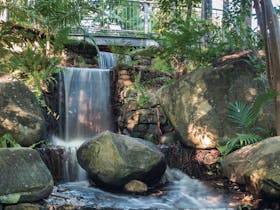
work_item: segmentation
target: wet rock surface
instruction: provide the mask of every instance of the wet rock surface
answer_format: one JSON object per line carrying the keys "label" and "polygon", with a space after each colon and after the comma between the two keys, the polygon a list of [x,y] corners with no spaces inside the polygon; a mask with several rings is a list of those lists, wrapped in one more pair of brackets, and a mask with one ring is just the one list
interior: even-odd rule
{"label": "wet rock surface", "polygon": [[[157,144],[160,140],[162,136],[174,132],[174,128],[173,128],[163,112],[156,97],[156,92],[161,84],[162,75],[158,72],[154,71],[151,66],[151,58],[149,58],[137,55],[132,58],[136,64],[132,67],[118,67],[114,69],[114,79],[112,91],[114,99],[113,105],[116,121],[116,127],[119,132],[130,136],[147,140]],[[140,80],[137,84],[136,78],[141,74]]]}
{"label": "wet rock surface", "polygon": [[38,204],[24,203],[21,204],[13,205],[6,206],[4,209],[5,210],[48,210],[48,208]]}
{"label": "wet rock surface", "polygon": [[105,131],[97,136],[81,145],[77,152],[78,160],[80,164],[89,174],[89,175],[96,184],[112,187],[121,187],[128,182],[134,179],[140,180],[149,185],[158,183],[166,168],[164,156],[154,144],[143,140],[123,135],[113,133],[109,131]]}
{"label": "wet rock surface", "polygon": [[118,192],[110,193],[90,186],[87,182],[66,183],[56,186],[53,192],[49,198],[45,200],[45,205],[57,209],[103,209],[123,209],[130,210],[159,209],[163,210],[186,209],[192,208],[196,209],[209,208],[214,209],[230,207],[232,199],[230,197],[226,192],[215,189],[212,189],[206,186],[198,180],[192,179],[181,172],[177,170],[172,170],[167,172],[166,176],[169,183],[158,189],[149,190],[150,192],[146,195],[130,195]]}
{"label": "wet rock surface", "polygon": [[264,197],[278,199],[279,201],[280,195],[280,137],[279,136],[266,139],[258,143],[244,147],[229,154],[229,155],[222,159],[221,166],[222,166],[223,174],[227,177],[233,182],[246,185],[248,190],[255,194],[261,195]]}
{"label": "wet rock surface", "polygon": [[0,148],[0,203],[11,204],[19,203],[24,202],[28,202],[37,201],[47,197],[51,192],[53,188],[53,180],[51,175],[48,169],[44,163],[41,159],[37,151],[32,149],[24,148]]}
{"label": "wet rock surface", "polygon": [[65,161],[63,160],[67,157],[64,156],[68,153],[67,152],[65,148],[66,147],[56,146],[51,145],[47,147],[37,148],[37,150],[39,153],[42,159],[50,171],[54,180],[55,183],[58,183],[64,181],[64,174],[63,170],[64,166],[63,165]]}
{"label": "wet rock surface", "polygon": [[124,189],[126,192],[133,193],[143,193],[148,191],[148,188],[146,184],[138,180],[131,180],[131,181],[126,184],[125,183]]}

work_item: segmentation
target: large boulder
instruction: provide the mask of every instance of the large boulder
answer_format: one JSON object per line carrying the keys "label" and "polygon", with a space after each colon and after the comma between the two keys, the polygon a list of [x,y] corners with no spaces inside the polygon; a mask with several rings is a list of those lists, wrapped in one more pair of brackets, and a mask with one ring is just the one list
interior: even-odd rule
{"label": "large boulder", "polygon": [[31,202],[40,200],[47,197],[52,191],[53,187],[53,180],[51,175],[48,169],[44,163],[41,159],[39,153],[35,150],[27,148],[0,148],[0,203],[13,204],[21,202]]}
{"label": "large boulder", "polygon": [[251,145],[249,145],[231,153],[229,155],[222,159],[221,163],[223,174],[227,177],[233,182],[236,182],[242,184],[246,184],[248,189],[253,193],[258,194],[272,198],[280,198],[280,137],[279,136],[266,139],[258,143]]}
{"label": "large boulder", "polygon": [[[201,149],[207,149],[217,147],[217,139],[229,138],[233,137],[237,132],[233,124],[226,119],[228,103],[238,101],[247,103],[251,103],[258,94],[264,91],[264,86],[256,78],[256,72],[247,61],[242,59],[233,61],[229,64],[222,65],[214,68],[196,70],[187,75],[180,80],[170,85],[165,86],[158,91],[158,97],[162,108],[174,127],[181,135],[182,141],[185,145]],[[262,114],[260,124],[265,128],[272,128],[274,122],[273,105],[272,108],[267,110],[270,114]]]}
{"label": "large boulder", "polygon": [[0,72],[0,137],[9,132],[18,143],[23,146],[29,146],[33,144],[39,140],[44,130],[44,118],[40,107],[35,96],[25,85],[20,82],[16,80],[12,79],[11,75]]}
{"label": "large boulder", "polygon": [[89,174],[95,183],[105,187],[123,187],[125,184],[134,179],[142,181],[148,184],[153,184],[158,182],[165,171],[166,167],[164,156],[155,145],[149,142],[139,139],[106,131],[86,142],[78,149],[77,154],[78,160],[80,164]]}

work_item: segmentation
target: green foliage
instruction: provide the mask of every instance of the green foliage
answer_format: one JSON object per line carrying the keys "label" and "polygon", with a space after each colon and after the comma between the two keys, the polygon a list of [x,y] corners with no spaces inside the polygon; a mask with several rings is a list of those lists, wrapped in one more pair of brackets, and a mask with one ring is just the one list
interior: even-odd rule
{"label": "green foliage", "polygon": [[146,91],[145,87],[142,85],[141,84],[141,72],[139,72],[135,79],[135,85],[137,92],[137,101],[136,101],[139,106],[142,107],[147,104],[151,102],[152,98],[152,95]]}
{"label": "green foliage", "polygon": [[251,105],[245,104],[241,102],[233,102],[235,103],[230,103],[228,107],[228,113],[227,118],[232,122],[237,125],[238,128],[247,129],[253,125],[255,123],[258,113],[253,110]]}
{"label": "green foliage", "polygon": [[248,144],[253,144],[262,140],[263,138],[260,136],[256,134],[248,133],[243,133],[241,134],[237,133],[235,137],[229,140],[228,141],[224,146],[219,146],[218,149],[221,153],[223,156],[227,155],[233,151],[245,146],[250,145]]}
{"label": "green foliage", "polygon": [[[104,28],[112,29],[109,27],[113,26],[126,31],[128,34],[131,33],[135,36],[134,31],[144,31],[144,17],[143,4],[136,1],[125,1],[105,0],[101,0],[95,3],[98,10],[95,15],[95,19],[94,20],[96,25],[100,25]],[[151,22],[153,18],[151,15],[149,18],[149,22]]]}
{"label": "green foliage", "polygon": [[[201,66],[205,66],[209,65],[212,60],[222,53],[217,53],[217,45],[212,44],[217,42],[217,33],[218,27],[206,20],[201,20],[191,17],[182,19],[178,18],[173,21],[175,27],[171,28],[167,28],[160,34],[159,39],[161,46],[155,53],[158,62],[163,60],[166,62],[156,63],[157,64],[164,64],[162,67],[166,69],[172,69],[175,75],[183,69],[186,71],[190,71],[196,68]],[[211,46],[204,41],[206,36],[209,43],[211,43]]]}
{"label": "green foliage", "polygon": [[167,62],[167,60],[160,57],[155,57],[157,58],[153,59],[152,66],[152,68],[156,70],[164,73],[170,75],[172,72],[173,71],[171,65],[170,67],[170,63]]}
{"label": "green foliage", "polygon": [[[4,134],[4,135],[0,137],[0,148],[13,147],[21,147],[21,145],[16,142],[16,141],[11,134],[8,133]],[[40,141],[31,145],[31,146],[28,147],[33,149],[39,145],[43,144],[47,141],[43,140],[41,141]]]}
{"label": "green foliage", "polygon": [[[94,10],[86,1],[62,0],[37,0],[28,4],[23,1],[4,1],[4,4],[0,8],[0,10],[4,8],[9,8],[10,22],[3,23],[0,32],[0,54],[2,58],[6,55],[6,59],[2,59],[1,66],[5,68],[8,72],[13,72],[13,75],[26,83],[36,94],[40,98],[43,89],[50,83],[56,82],[52,76],[62,69],[57,67],[61,60],[55,55],[63,50],[63,44],[68,43],[68,36],[72,25],[79,25],[82,18],[85,13]],[[15,51],[12,45],[20,43],[21,50]],[[22,29],[14,30],[14,24],[21,24],[17,27]],[[36,29],[27,28],[26,25],[33,25]],[[20,20],[16,18],[22,14],[25,17]],[[45,104],[42,100],[40,104]]]}
{"label": "green foliage", "polygon": [[237,127],[247,131],[253,126],[255,125],[257,118],[262,107],[266,102],[275,98],[278,94],[276,91],[271,90],[269,91],[261,94],[257,96],[253,104],[251,105],[246,104],[239,102],[230,103],[228,109],[228,113],[227,118],[232,122],[237,125]]}
{"label": "green foliage", "polygon": [[[161,64],[163,68],[167,67],[173,69],[174,73],[184,65],[188,72],[201,66],[207,66],[211,65],[212,61],[223,55],[245,49],[251,49],[255,55],[263,47],[261,35],[250,27],[248,23],[248,19],[251,15],[251,1],[237,0],[233,0],[223,18],[223,25],[221,26],[216,25],[208,20],[202,20],[194,15],[186,15],[191,7],[201,2],[202,1],[182,0],[171,1],[169,0],[160,0],[159,2],[161,10],[165,14],[160,14],[161,19],[158,28],[159,32],[159,38],[162,47],[155,56],[159,57],[162,60],[166,60],[167,65],[163,62],[156,64]],[[256,66],[263,69],[263,61],[259,59],[255,59],[251,61]],[[157,70],[159,65],[157,65]]]}
{"label": "green foliage", "polygon": [[28,24],[29,18],[28,16],[29,12],[27,5],[24,0],[8,0],[10,1],[4,0],[0,0],[0,14],[5,9],[7,8],[9,12],[9,21],[10,21],[16,24]]}
{"label": "green foliage", "polygon": [[116,60],[116,65],[119,66],[123,65],[126,66],[132,66],[135,62],[130,59],[130,56],[133,54],[134,48],[129,46],[119,46],[113,43],[110,47],[111,52],[114,53]]}
{"label": "green foliage", "polygon": [[0,147],[21,147],[15,140],[12,136],[12,135],[7,133],[0,137]]}
{"label": "green foliage", "polygon": [[56,67],[60,63],[60,59],[53,57],[46,57],[44,52],[41,49],[37,50],[32,48],[31,43],[24,51],[19,53],[13,52],[11,57],[9,61],[9,66],[11,71],[14,71],[14,76],[15,76],[25,82],[31,88],[38,98],[42,95],[42,88],[47,87],[50,83],[54,83],[55,79],[53,78],[53,74],[57,73],[63,69]]}
{"label": "green foliage", "polygon": [[[257,96],[253,104],[250,105],[239,102],[229,103],[227,118],[233,123],[240,129],[242,133],[237,133],[234,138],[228,140],[224,146],[219,146],[218,148],[222,154],[222,155],[226,155],[235,150],[244,146],[255,143],[270,135],[270,134],[260,127],[256,127],[256,122],[259,114],[263,105],[270,100],[274,99],[278,94],[276,91],[269,91],[261,94]],[[257,131],[260,134],[256,134]]]}

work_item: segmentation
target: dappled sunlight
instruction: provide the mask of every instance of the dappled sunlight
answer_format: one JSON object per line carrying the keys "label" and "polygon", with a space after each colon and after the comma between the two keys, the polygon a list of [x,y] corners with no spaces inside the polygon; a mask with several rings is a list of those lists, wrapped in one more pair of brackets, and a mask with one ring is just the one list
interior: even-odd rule
{"label": "dappled sunlight", "polygon": [[260,190],[262,187],[261,188],[262,182],[263,179],[264,181],[264,178],[267,174],[266,170],[262,168],[258,169],[257,169],[253,171],[252,171],[249,178],[250,178],[250,184],[252,188],[251,190],[255,191],[258,194]]}
{"label": "dappled sunlight", "polygon": [[256,88],[249,88],[247,94],[245,95],[245,99],[248,101],[253,101],[257,95],[258,93]]}
{"label": "dappled sunlight", "polygon": [[221,58],[221,61],[224,61],[233,59],[237,59],[245,56],[249,54],[250,52],[251,54],[251,50],[243,50],[236,52],[230,55],[226,55]]}
{"label": "dappled sunlight", "polygon": [[13,78],[11,75],[0,72],[0,79],[1,83],[10,83],[15,80]]}
{"label": "dappled sunlight", "polygon": [[187,139],[188,139],[195,145],[199,145],[200,148],[213,148],[217,145],[216,144],[215,140],[217,139],[217,135],[212,133],[208,131],[208,127],[206,126],[197,126],[193,124],[189,124],[187,129],[188,133]]}
{"label": "dappled sunlight", "polygon": [[127,121],[127,127],[129,130],[133,130],[134,127],[138,124],[140,115],[139,112],[140,111],[136,111],[134,115],[129,119]]}
{"label": "dappled sunlight", "polygon": [[2,125],[5,129],[10,130],[12,130],[14,127],[14,122],[13,122],[10,120],[6,118],[4,118],[0,116],[1,127]]}

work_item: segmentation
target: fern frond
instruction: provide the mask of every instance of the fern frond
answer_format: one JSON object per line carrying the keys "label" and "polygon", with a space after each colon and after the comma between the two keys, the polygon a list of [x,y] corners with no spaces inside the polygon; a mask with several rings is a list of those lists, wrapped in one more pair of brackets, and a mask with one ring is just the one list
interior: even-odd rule
{"label": "fern frond", "polygon": [[260,111],[263,105],[270,100],[271,100],[277,96],[278,94],[276,91],[270,90],[266,92],[258,95],[252,105],[244,104],[246,103],[238,102],[230,103],[228,107],[228,111],[227,118],[232,122],[236,124],[239,128],[246,129],[248,130],[250,128],[255,124]]}
{"label": "fern frond", "polygon": [[227,117],[231,122],[235,123],[238,127],[239,128],[243,128],[247,129],[249,127],[254,124],[257,114],[253,112],[252,108],[250,105],[242,103],[243,102],[233,102],[235,103],[230,103],[228,107],[228,112]]}
{"label": "fern frond", "polygon": [[260,136],[256,134],[248,133],[240,133],[242,134],[237,134],[237,136],[231,139],[230,138],[226,144],[227,145],[222,146],[218,148],[222,155],[226,155],[232,152],[233,151],[245,146],[252,144],[253,144],[262,140],[263,138]]}

